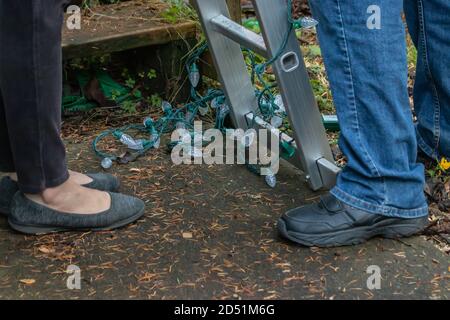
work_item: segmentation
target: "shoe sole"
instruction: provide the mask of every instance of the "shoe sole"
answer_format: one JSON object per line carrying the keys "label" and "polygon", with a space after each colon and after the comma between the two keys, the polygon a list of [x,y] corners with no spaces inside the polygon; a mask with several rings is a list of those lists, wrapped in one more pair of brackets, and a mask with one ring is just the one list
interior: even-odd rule
{"label": "shoe sole", "polygon": [[68,228],[47,226],[27,225],[21,224],[14,221],[9,217],[8,222],[11,228],[21,233],[32,235],[41,235],[55,233],[63,232],[84,231],[95,231],[93,232],[102,231],[109,231],[123,227],[132,223],[139,219],[143,216],[145,212],[145,207],[136,214],[126,219],[116,222],[111,225],[106,227],[90,228],[82,227],[84,228]]}
{"label": "shoe sole", "polygon": [[278,230],[281,235],[291,241],[307,247],[317,246],[318,247],[331,247],[355,245],[363,243],[372,238],[379,236],[390,239],[396,239],[404,237],[408,237],[416,234],[426,228],[426,225],[419,227],[409,224],[390,226],[382,226],[376,225],[368,227],[361,227],[346,231],[333,232],[325,234],[303,234],[290,231],[287,230],[286,225],[283,219],[278,219]]}

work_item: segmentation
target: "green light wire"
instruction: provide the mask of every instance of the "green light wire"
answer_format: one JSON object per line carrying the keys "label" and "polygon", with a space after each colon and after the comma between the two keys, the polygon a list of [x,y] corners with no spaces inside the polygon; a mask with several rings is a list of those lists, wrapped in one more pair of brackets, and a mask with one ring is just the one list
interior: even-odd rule
{"label": "green light wire", "polygon": [[[197,114],[200,107],[205,106],[214,99],[219,98],[226,104],[224,94],[221,90],[215,89],[209,89],[206,95],[203,97],[191,83],[191,102],[178,109],[174,112],[161,118],[149,127],[142,125],[130,125],[119,128],[107,130],[103,132],[94,139],[93,144],[93,149],[97,156],[117,160],[116,156],[108,154],[99,150],[98,145],[103,139],[111,135],[117,138],[123,133],[129,130],[136,130],[150,135],[151,136],[156,133],[158,137],[157,141],[163,133],[171,132],[177,122],[183,122],[187,128],[191,129],[193,120]],[[289,38],[293,29],[298,29],[302,27],[301,19],[297,20],[293,19],[292,4],[292,0],[287,0],[289,9],[287,18],[289,26],[280,47],[272,58],[262,63],[256,63],[256,55],[250,50],[246,48],[242,48],[248,55],[250,62],[252,83],[255,85],[257,81],[262,85],[262,90],[255,89],[258,105],[258,109],[265,121],[269,120],[279,108],[275,102],[275,97],[271,90],[276,89],[276,83],[270,84],[264,79],[264,75],[268,67],[274,64],[281,56],[284,52],[289,41]],[[186,69],[189,74],[193,65],[197,64],[201,56],[208,48],[208,44],[204,41],[191,53],[186,62]],[[226,129],[224,125],[225,119],[228,113],[223,114],[216,109],[216,120],[215,127],[223,131]],[[137,151],[137,155],[143,155],[155,146],[155,138],[153,141],[147,140],[143,141],[144,149]],[[189,112],[191,115],[188,120],[184,115],[184,111]],[[255,171],[255,167],[250,170]]]}

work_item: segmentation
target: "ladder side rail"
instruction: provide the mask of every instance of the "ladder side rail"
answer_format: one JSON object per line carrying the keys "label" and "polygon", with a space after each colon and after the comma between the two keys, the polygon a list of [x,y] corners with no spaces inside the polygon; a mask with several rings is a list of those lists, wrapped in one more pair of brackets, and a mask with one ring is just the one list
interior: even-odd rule
{"label": "ladder side rail", "polygon": [[[326,181],[322,180],[321,167],[324,173],[330,173],[326,168],[335,166],[333,157],[321,116],[311,85],[299,44],[294,30],[291,31],[283,56],[274,63],[273,67],[289,119],[294,132],[294,136],[297,146],[303,171],[306,173],[308,182],[314,191],[324,187],[329,188],[333,186],[335,180],[328,175]],[[281,47],[289,28],[289,24],[287,20],[287,5],[285,0],[252,0],[255,8],[269,55],[275,56]],[[324,168],[321,164],[319,169],[319,160],[328,165]],[[334,167],[331,173],[339,170]]]}
{"label": "ladder side rail", "polygon": [[223,90],[231,107],[231,114],[233,125],[237,128],[248,129],[246,114],[256,111],[257,106],[257,100],[255,94],[240,45],[226,36],[217,31],[212,19],[221,15],[229,18],[229,12],[225,0],[193,0],[194,5],[198,13],[209,47]]}

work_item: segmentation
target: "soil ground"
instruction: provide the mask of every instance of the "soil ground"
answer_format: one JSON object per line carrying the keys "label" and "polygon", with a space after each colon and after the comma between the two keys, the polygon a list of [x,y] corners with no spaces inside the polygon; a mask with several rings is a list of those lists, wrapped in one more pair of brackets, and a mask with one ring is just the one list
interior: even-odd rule
{"label": "soil ground", "polygon": [[[449,299],[449,257],[423,236],[400,240],[375,239],[359,246],[325,249],[298,247],[279,238],[275,226],[278,217],[287,209],[316,200],[319,194],[310,192],[300,171],[286,165],[282,166],[277,187],[271,190],[262,179],[241,166],[173,165],[168,154],[161,149],[131,164],[114,167],[113,172],[122,178],[124,192],[137,195],[147,202],[146,216],[135,224],[121,230],[97,233],[68,233],[34,237],[21,235],[10,230],[5,219],[0,218],[0,299],[107,299],[111,298],[154,299],[323,299]],[[90,150],[90,136],[68,144],[68,157],[71,168],[87,172],[99,171],[99,161]],[[66,268],[73,264],[81,268],[82,290],[68,290]],[[380,266],[382,278],[381,290],[368,290],[366,269],[372,265]]]}
{"label": "soil ground", "polygon": [[[34,237],[21,235],[10,230],[5,219],[0,217],[0,299],[116,299],[120,298],[145,299],[391,299],[449,299],[450,265],[444,238],[428,233],[428,237],[422,236],[399,240],[374,239],[363,245],[330,249],[304,248],[280,239],[276,231],[276,221],[283,212],[291,208],[318,200],[320,193],[312,193],[305,184],[302,173],[286,164],[282,166],[277,187],[271,190],[261,178],[251,173],[244,166],[193,166],[174,166],[169,155],[162,148],[131,164],[113,167],[112,172],[122,178],[122,191],[139,196],[147,202],[146,217],[129,227],[111,232],[91,233],[68,233]],[[68,161],[72,169],[87,172],[100,171],[99,159],[95,157],[91,149],[92,138],[102,130],[134,121],[128,115],[118,119],[106,111],[95,111],[87,119],[66,119],[64,134],[68,150]],[[68,290],[66,286],[68,265],[77,265],[81,270],[82,283],[81,290]],[[367,286],[367,268],[373,265],[381,267],[381,290],[370,290]],[[108,144],[109,151],[116,151],[113,144]],[[438,247],[436,240],[444,243]]]}

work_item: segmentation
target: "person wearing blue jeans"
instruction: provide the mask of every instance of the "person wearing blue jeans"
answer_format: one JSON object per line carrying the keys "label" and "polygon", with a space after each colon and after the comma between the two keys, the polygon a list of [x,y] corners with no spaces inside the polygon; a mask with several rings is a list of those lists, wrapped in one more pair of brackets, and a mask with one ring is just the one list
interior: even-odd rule
{"label": "person wearing blue jeans", "polygon": [[[418,233],[427,226],[428,207],[423,190],[425,180],[423,165],[417,162],[417,155],[419,151],[431,158],[450,157],[450,2],[445,0],[379,0],[309,0],[313,15],[318,22],[318,35],[341,127],[340,148],[349,161],[338,178],[336,186],[316,204],[294,209],[284,214],[279,221],[278,228],[284,237],[301,244],[311,246],[331,246],[357,244],[375,236],[381,236],[390,238],[408,236]],[[418,122],[414,123],[410,107],[407,83],[407,65],[406,28],[402,13],[406,16],[406,24],[418,53],[416,77],[414,91],[414,107]]]}

